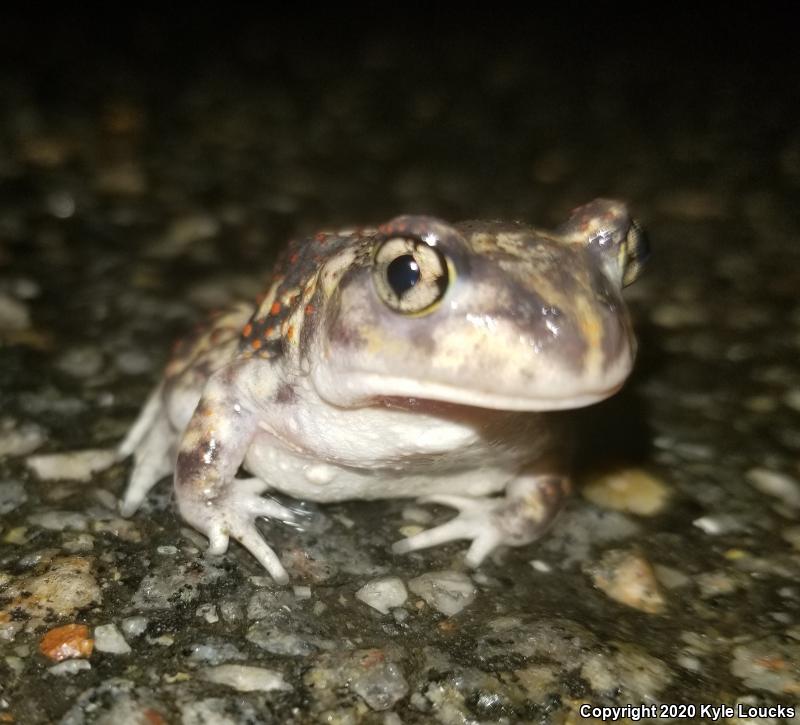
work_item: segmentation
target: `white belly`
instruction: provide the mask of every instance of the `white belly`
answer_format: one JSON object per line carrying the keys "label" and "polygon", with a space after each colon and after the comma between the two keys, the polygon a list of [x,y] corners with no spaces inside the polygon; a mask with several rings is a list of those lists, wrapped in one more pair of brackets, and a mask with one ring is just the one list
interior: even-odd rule
{"label": "white belly", "polygon": [[348,410],[318,404],[310,407],[300,405],[284,412],[279,420],[264,421],[245,458],[245,468],[274,489],[297,498],[323,502],[357,499],[397,498],[452,493],[471,496],[488,495],[502,490],[523,465],[539,458],[549,447],[549,439],[543,425],[547,419],[541,415],[454,408],[443,411],[398,410],[380,407]]}

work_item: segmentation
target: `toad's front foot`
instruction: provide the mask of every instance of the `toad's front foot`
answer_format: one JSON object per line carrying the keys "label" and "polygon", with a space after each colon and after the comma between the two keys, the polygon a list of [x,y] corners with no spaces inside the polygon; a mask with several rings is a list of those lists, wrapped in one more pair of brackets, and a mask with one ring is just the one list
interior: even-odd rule
{"label": "toad's front foot", "polygon": [[460,539],[473,540],[465,558],[467,566],[476,567],[498,546],[521,546],[532,542],[545,532],[561,509],[569,491],[568,479],[558,476],[525,476],[510,483],[505,496],[498,498],[477,498],[453,495],[436,495],[423,498],[422,502],[437,503],[458,509],[460,513],[448,522],[395,543],[391,549],[396,553],[406,553]]}
{"label": "toad's front foot", "polygon": [[234,479],[222,494],[212,498],[202,498],[185,492],[178,495],[178,503],[182,515],[189,523],[209,538],[208,554],[219,555],[227,551],[230,537],[235,539],[254,555],[278,584],[288,583],[289,577],[277,555],[262,537],[255,524],[257,517],[276,518],[285,521],[295,521],[295,513],[278,502],[259,495],[268,487],[258,478],[244,479]]}

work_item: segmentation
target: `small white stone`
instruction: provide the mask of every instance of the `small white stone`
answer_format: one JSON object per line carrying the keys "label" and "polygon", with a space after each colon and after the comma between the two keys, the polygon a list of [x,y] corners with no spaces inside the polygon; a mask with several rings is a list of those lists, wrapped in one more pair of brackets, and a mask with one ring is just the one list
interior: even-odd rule
{"label": "small white stone", "polygon": [[796,411],[800,412],[800,389],[791,389],[784,395],[783,400],[784,404]]}
{"label": "small white stone", "polygon": [[733,516],[722,514],[715,516],[707,516],[701,517],[693,521],[693,525],[699,528],[709,535],[719,535],[734,532],[742,529],[743,527],[740,521]]}
{"label": "small white stone", "polygon": [[532,568],[537,571],[543,573],[549,573],[552,571],[552,567],[548,563],[544,561],[535,559],[529,562]]}
{"label": "small white stone", "polygon": [[258,667],[228,664],[207,668],[201,672],[202,678],[210,682],[228,686],[241,692],[283,690],[292,690],[291,686],[284,681],[282,674],[276,671]]}
{"label": "small white stone", "polygon": [[0,622],[0,642],[12,642],[18,633],[24,626],[22,622],[12,621],[8,622]]}
{"label": "small white stone", "polygon": [[206,603],[199,606],[196,611],[196,616],[204,619],[207,623],[212,624],[218,622],[220,618],[215,605],[210,603]]}
{"label": "small white stone", "polygon": [[177,554],[178,550],[176,546],[170,545],[163,545],[156,548],[158,554],[166,556],[173,556]]}
{"label": "small white stone", "polygon": [[127,654],[131,652],[130,647],[114,623],[95,627],[94,634],[94,645],[96,650],[112,654]]}
{"label": "small white stone", "polygon": [[775,471],[763,468],[754,468],[747,471],[746,477],[751,484],[761,492],[779,499],[789,506],[800,509],[800,484],[788,475]]}
{"label": "small white stone", "polygon": [[681,654],[676,657],[677,664],[687,670],[694,672],[700,672],[702,669],[702,663],[698,658],[685,654]]}
{"label": "small white stone", "polygon": [[88,481],[94,472],[106,469],[116,462],[118,456],[114,450],[104,449],[92,449],[65,453],[35,455],[27,458],[26,463],[41,480],[67,480]]}
{"label": "small white stone", "polygon": [[122,620],[121,625],[124,635],[130,638],[134,638],[140,636],[145,632],[148,625],[148,619],[142,616],[132,616]]}
{"label": "small white stone", "polygon": [[0,330],[7,331],[17,331],[27,330],[31,324],[31,319],[29,309],[27,305],[5,293],[0,292]]}
{"label": "small white stone", "polygon": [[88,346],[72,348],[63,354],[56,363],[56,367],[63,372],[73,377],[80,378],[89,378],[95,376],[102,369],[103,363],[103,358],[102,354],[98,349]]}
{"label": "small white stone", "polygon": [[20,425],[12,418],[0,419],[0,457],[9,456],[20,456],[30,454],[46,440],[45,432],[38,426],[32,423],[24,423]]}
{"label": "small white stone", "polygon": [[17,481],[0,482],[0,515],[8,513],[14,510],[26,502],[28,497],[23,484]]}
{"label": "small white stone", "polygon": [[49,530],[58,531],[70,530],[79,531],[87,530],[88,524],[87,518],[83,513],[59,510],[54,511],[48,511],[28,516],[28,522],[33,525]]}
{"label": "small white stone", "polygon": [[416,505],[409,505],[403,508],[402,513],[402,519],[419,525],[429,525],[433,519],[433,514],[428,510]]}
{"label": "small white stone", "polygon": [[116,496],[108,490],[100,488],[97,488],[92,492],[95,499],[106,509],[116,513],[118,509],[118,501]]}
{"label": "small white stone", "polygon": [[307,586],[293,586],[293,592],[296,599],[301,600],[310,598],[312,596],[312,592],[311,587]]}
{"label": "small white stone", "polygon": [[85,553],[93,550],[95,538],[91,534],[85,533],[81,533],[64,539],[62,546],[65,550],[76,554]]}
{"label": "small white stone", "polygon": [[388,614],[391,609],[402,606],[407,599],[408,595],[404,582],[398,577],[383,577],[369,582],[356,592],[355,597],[383,614]]}
{"label": "small white stone", "polygon": [[67,676],[77,674],[78,672],[91,669],[91,665],[89,661],[84,659],[69,659],[48,668],[48,670],[51,674],[61,676]]}
{"label": "small white stone", "polygon": [[463,573],[449,570],[437,572],[432,572],[413,579],[409,583],[409,589],[426,601],[429,606],[448,616],[454,616],[474,600],[476,593],[476,589],[471,579]]}

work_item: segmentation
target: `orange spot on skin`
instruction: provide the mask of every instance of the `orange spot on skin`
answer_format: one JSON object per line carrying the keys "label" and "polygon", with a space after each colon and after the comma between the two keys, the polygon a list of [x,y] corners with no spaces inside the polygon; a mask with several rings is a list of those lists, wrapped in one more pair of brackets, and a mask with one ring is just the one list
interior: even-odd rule
{"label": "orange spot on skin", "polygon": [[305,308],[305,313],[306,315],[310,315],[314,314],[315,310],[313,304],[307,304]]}
{"label": "orange spot on skin", "polygon": [[287,340],[292,341],[294,337],[294,328],[293,326],[289,326],[287,330],[286,335]]}
{"label": "orange spot on skin", "polygon": [[79,624],[70,624],[52,629],[46,633],[40,642],[39,649],[49,659],[58,662],[73,658],[86,658],[90,656],[93,650],[94,642],[90,635],[88,626]]}
{"label": "orange spot on skin", "polygon": [[242,333],[244,337],[248,337],[251,335],[252,331],[252,325],[251,323],[247,323],[243,329]]}
{"label": "orange spot on skin", "polygon": [[265,337],[270,338],[274,333],[274,327],[267,327],[265,330],[264,335]]}
{"label": "orange spot on skin", "polygon": [[277,315],[280,313],[281,309],[281,303],[276,301],[272,305],[270,312],[271,315]]}
{"label": "orange spot on skin", "polygon": [[258,350],[261,348],[262,344],[261,340],[257,338],[256,338],[251,341],[251,346],[254,350]]}

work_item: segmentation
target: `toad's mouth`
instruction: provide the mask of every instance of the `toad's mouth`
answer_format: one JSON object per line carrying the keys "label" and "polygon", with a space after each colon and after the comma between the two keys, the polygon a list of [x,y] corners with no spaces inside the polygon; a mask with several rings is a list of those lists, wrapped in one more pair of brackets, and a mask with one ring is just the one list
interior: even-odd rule
{"label": "toad's mouth", "polygon": [[597,403],[615,394],[624,385],[624,377],[593,387],[575,382],[550,386],[546,394],[538,395],[529,393],[513,394],[482,390],[475,387],[458,387],[439,382],[423,382],[418,380],[380,375],[360,375],[357,384],[348,385],[349,381],[340,379],[336,397],[332,402],[349,407],[377,404],[410,410],[427,411],[453,406],[510,411],[545,412],[581,408]]}

